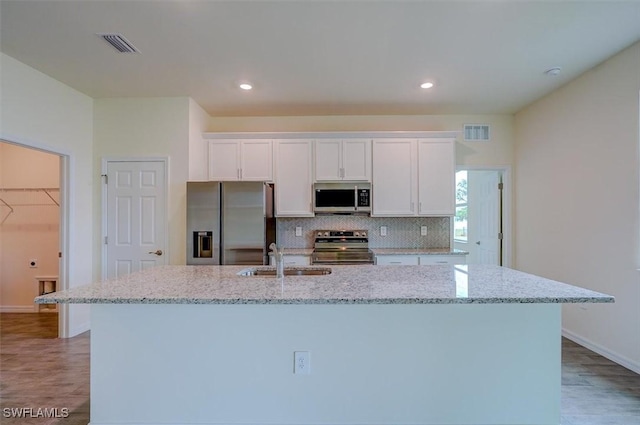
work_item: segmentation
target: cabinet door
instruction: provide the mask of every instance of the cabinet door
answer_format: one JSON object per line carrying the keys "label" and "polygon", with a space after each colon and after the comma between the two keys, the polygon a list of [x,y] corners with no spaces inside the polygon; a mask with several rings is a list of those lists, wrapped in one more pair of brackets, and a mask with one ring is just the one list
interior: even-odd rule
{"label": "cabinet door", "polygon": [[275,188],[276,216],[291,216],[304,217],[313,216],[312,201],[312,142],[308,140],[292,139],[288,140],[279,140],[275,142],[276,161]]}
{"label": "cabinet door", "polygon": [[418,265],[419,263],[418,256],[414,255],[381,255],[376,257],[376,265]]}
{"label": "cabinet door", "polygon": [[208,163],[208,180],[213,181],[239,180],[240,174],[240,164],[239,160],[240,154],[238,142],[235,140],[217,140],[209,142]]}
{"label": "cabinet door", "polygon": [[419,258],[420,265],[432,265],[453,264],[451,265],[460,264],[466,264],[466,257],[463,255],[421,255]]}
{"label": "cabinet door", "polygon": [[241,143],[241,157],[240,178],[244,181],[273,181],[273,163],[272,140],[244,140],[239,143]]}
{"label": "cabinet door", "polygon": [[371,140],[355,140],[344,140],[342,143],[342,175],[344,180],[357,181],[371,181]]}
{"label": "cabinet door", "polygon": [[455,141],[451,139],[420,139],[418,143],[418,180],[419,202],[418,215],[435,215],[439,216],[455,214]]}
{"label": "cabinet door", "polygon": [[415,186],[416,180],[416,141],[411,139],[379,139],[373,141],[373,168],[372,194],[373,201],[372,216],[412,216],[416,214],[415,205],[416,190]]}
{"label": "cabinet door", "polygon": [[[311,257],[307,255],[291,255],[285,254],[283,258],[284,264],[285,267],[296,266],[307,266],[311,265]],[[275,265],[275,261],[273,255],[269,255],[269,264],[273,266]]]}
{"label": "cabinet door", "polygon": [[342,144],[340,140],[315,140],[315,181],[333,181],[342,179],[342,175],[341,154]]}

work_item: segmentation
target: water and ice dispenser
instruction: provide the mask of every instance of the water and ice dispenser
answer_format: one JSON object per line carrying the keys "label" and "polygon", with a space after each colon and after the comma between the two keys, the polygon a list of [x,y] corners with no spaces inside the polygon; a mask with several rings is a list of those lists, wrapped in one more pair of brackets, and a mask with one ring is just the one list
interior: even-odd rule
{"label": "water and ice dispenser", "polygon": [[213,258],[213,231],[193,231],[193,254],[194,258]]}

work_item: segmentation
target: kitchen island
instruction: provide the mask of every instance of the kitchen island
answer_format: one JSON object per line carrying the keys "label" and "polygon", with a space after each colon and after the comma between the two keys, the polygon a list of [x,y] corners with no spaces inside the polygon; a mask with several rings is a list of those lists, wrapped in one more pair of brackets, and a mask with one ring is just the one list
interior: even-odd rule
{"label": "kitchen island", "polygon": [[[246,266],[164,266],[119,278],[37,298],[37,302],[91,303],[92,307],[91,344],[91,425],[123,423],[153,424],[554,424],[560,423],[560,353],[561,303],[613,302],[613,297],[498,266],[332,266],[330,275],[271,277],[239,276]],[[309,374],[294,374],[294,355],[298,351],[309,352]]]}

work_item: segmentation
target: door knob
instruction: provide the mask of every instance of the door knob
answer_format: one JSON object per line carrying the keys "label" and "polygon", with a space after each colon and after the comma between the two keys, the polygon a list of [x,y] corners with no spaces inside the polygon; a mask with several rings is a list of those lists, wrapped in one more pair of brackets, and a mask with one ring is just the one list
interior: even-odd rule
{"label": "door knob", "polygon": [[158,256],[160,256],[164,253],[163,252],[162,250],[158,250],[154,251],[147,252],[150,254],[154,254]]}

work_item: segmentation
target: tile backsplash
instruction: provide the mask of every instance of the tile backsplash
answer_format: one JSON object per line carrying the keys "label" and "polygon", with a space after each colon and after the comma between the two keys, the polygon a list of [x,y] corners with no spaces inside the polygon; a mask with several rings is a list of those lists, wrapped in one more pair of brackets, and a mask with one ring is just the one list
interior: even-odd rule
{"label": "tile backsplash", "polygon": [[[450,227],[451,219],[447,217],[423,217],[391,218],[350,215],[321,215],[311,218],[277,218],[277,240],[279,245],[289,248],[312,248],[314,243],[314,231],[319,229],[326,230],[367,230],[369,234],[369,248],[450,248]],[[380,236],[380,226],[387,226],[387,236]],[[295,233],[296,227],[302,227],[302,237],[296,237]],[[427,226],[427,236],[421,236],[421,226]]]}

